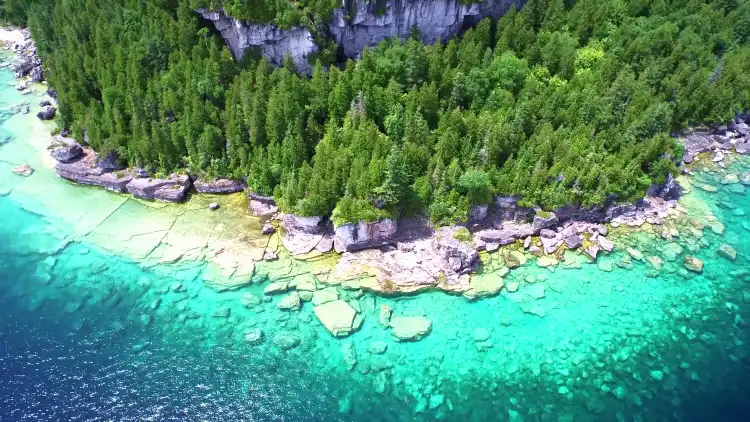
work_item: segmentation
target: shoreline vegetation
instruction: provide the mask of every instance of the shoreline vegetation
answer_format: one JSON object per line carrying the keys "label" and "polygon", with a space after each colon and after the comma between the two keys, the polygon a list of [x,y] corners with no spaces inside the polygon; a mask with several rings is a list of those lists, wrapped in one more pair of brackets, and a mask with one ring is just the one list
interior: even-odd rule
{"label": "shoreline vegetation", "polygon": [[[676,200],[680,194],[680,187],[670,175],[665,184],[651,186],[647,197],[634,203],[586,208],[566,206],[550,211],[520,205],[518,196],[494,196],[491,205],[476,205],[472,207],[469,220],[461,225],[438,226],[423,217],[397,219],[386,216],[356,222],[340,221],[324,216],[302,216],[280,213],[273,198],[248,191],[247,196],[250,212],[271,222],[262,228],[262,235],[272,234],[278,224],[283,228],[281,243],[294,256],[303,257],[312,253],[326,253],[333,250],[344,255],[333,271],[351,278],[357,273],[375,275],[366,288],[383,293],[405,293],[435,288],[472,297],[497,293],[502,286],[501,280],[490,286],[477,286],[469,276],[476,273],[480,251],[495,252],[502,246],[501,255],[509,269],[526,262],[525,252],[538,258],[542,265],[552,268],[566,261],[566,251],[578,250],[594,262],[600,252],[610,253],[615,246],[607,237],[609,227],[627,226],[638,227],[645,223],[659,225],[678,207]],[[142,168],[126,168],[116,154],[110,153],[101,160],[91,148],[79,144],[66,135],[56,135],[48,150],[57,161],[56,171],[61,177],[79,183],[101,186],[114,192],[129,193],[141,199],[181,202],[191,190],[201,193],[223,194],[240,192],[246,189],[244,180],[223,179],[203,180],[183,174],[153,177]],[[739,115],[728,126],[707,130],[694,130],[686,134],[681,143],[686,150],[681,160],[689,164],[698,153],[713,151],[713,162],[722,163],[725,150],[747,153],[747,116]],[[261,256],[266,260],[278,259],[278,252],[268,251]],[[371,249],[357,254],[346,253]]]}
{"label": "shoreline vegetation", "polygon": [[[186,4],[115,5],[111,10],[81,10],[75,1],[42,8],[38,2],[25,11],[35,40],[15,49],[25,56],[42,57],[58,109],[49,104],[38,117],[55,120],[61,131],[49,149],[60,177],[148,200],[182,202],[191,190],[219,193],[248,192],[249,210],[273,223],[262,228],[265,235],[282,226],[281,243],[294,256],[335,251],[344,255],[333,272],[374,274],[373,290],[408,293],[425,287],[462,292],[476,290],[471,281],[482,252],[503,249],[503,259],[512,269],[525,251],[550,269],[565,261],[565,251],[579,250],[591,260],[614,249],[606,227],[658,225],[676,209],[680,188],[672,177],[698,153],[715,149],[714,161],[721,163],[725,151],[748,152],[745,91],[725,88],[746,82],[747,43],[739,28],[696,25],[730,15],[742,18],[748,9],[718,10],[715,17],[688,3],[675,10],[628,10],[613,20],[585,22],[599,7],[586,1],[567,7],[560,1],[533,0],[518,12],[513,8],[497,22],[487,19],[444,44],[425,45],[415,39],[392,40],[364,50],[359,60],[324,69],[319,63],[309,79],[297,73],[292,63],[274,69],[264,60],[235,62],[219,38],[203,31],[194,11]],[[135,25],[149,30],[127,42],[111,38],[122,14],[138,7],[144,18]],[[694,121],[714,122],[710,131],[690,131],[680,143],[668,132]],[[83,26],[79,34],[61,33],[55,22],[73,17]],[[663,35],[672,39],[658,51],[642,47]],[[77,74],[65,69],[69,62],[92,63]],[[718,50],[711,47],[719,35],[728,41]],[[597,31],[607,24],[614,26],[607,36]],[[109,59],[118,52],[124,54],[122,64]],[[663,80],[648,80],[649,72],[664,75]],[[688,73],[675,60],[695,65]],[[277,253],[263,253],[264,259],[275,260]],[[707,76],[705,80],[689,80],[695,74]],[[731,117],[731,126],[718,126]]]}
{"label": "shoreline vegetation", "polygon": [[[274,69],[265,59],[234,60],[224,42],[201,21],[189,2],[116,2],[110,7],[88,7],[80,0],[45,6],[37,1],[27,10],[28,22],[58,98],[58,126],[106,157],[113,152],[126,164],[166,176],[186,167],[191,175],[204,173],[206,178],[244,179],[252,192],[274,197],[282,212],[307,217],[332,216],[338,224],[417,215],[425,209],[431,222],[440,226],[467,222],[474,207],[489,205],[495,196],[518,196],[521,206],[552,211],[570,203],[586,208],[611,202],[633,202],[643,197],[651,184],[664,183],[669,172],[675,175],[683,150],[668,134],[696,122],[724,123],[748,107],[747,86],[748,52],[742,23],[749,7],[726,8],[721,4],[679,3],[670,8],[629,6],[615,14],[598,2],[529,1],[521,10],[512,9],[496,23],[488,19],[445,43],[425,45],[416,39],[387,41],[363,51],[361,57],[326,69],[319,63],[309,78],[299,74],[292,63]],[[63,29],[70,24],[81,29],[74,33]]]}

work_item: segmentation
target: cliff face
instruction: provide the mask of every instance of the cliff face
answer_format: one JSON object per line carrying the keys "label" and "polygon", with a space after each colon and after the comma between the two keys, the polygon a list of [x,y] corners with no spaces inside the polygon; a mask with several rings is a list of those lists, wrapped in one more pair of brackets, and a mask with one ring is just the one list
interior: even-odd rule
{"label": "cliff face", "polygon": [[334,10],[333,21],[330,27],[330,32],[338,45],[342,47],[345,55],[349,57],[356,57],[365,47],[375,45],[384,39],[393,37],[408,38],[411,34],[414,27],[418,28],[422,35],[422,41],[429,45],[440,39],[444,40],[460,31],[464,25],[474,23],[485,17],[498,18],[508,11],[511,5],[522,6],[525,0],[485,0],[480,3],[464,4],[457,0],[386,0],[384,7],[379,7],[376,1],[354,0],[344,0],[344,7]]}
{"label": "cliff face", "polygon": [[[519,9],[526,0],[485,0],[480,3],[464,4],[457,0],[343,0],[342,7],[334,10],[328,31],[333,40],[340,46],[347,57],[355,58],[366,47],[376,45],[384,39],[393,37],[406,38],[410,36],[414,27],[418,28],[425,43],[429,44],[456,34],[466,25],[473,24],[485,17],[498,18],[508,11],[513,3]],[[236,20],[220,12],[198,9],[199,13],[207,20],[212,21],[237,59],[241,58],[248,47],[258,46],[263,54],[272,64],[281,65],[287,54],[291,55],[299,71],[309,73],[311,69],[307,56],[319,50],[307,28],[297,27],[287,30],[282,30],[270,24],[254,24]]]}
{"label": "cliff face", "polygon": [[255,47],[259,48],[263,56],[276,66],[281,66],[288,53],[291,55],[299,72],[310,73],[312,68],[307,59],[308,55],[319,50],[313,39],[312,35],[307,28],[297,27],[287,30],[282,30],[273,25],[267,24],[254,24],[237,20],[227,15],[222,11],[211,11],[203,9],[196,10],[203,18],[212,22],[225,40],[236,60],[240,60],[248,48]]}

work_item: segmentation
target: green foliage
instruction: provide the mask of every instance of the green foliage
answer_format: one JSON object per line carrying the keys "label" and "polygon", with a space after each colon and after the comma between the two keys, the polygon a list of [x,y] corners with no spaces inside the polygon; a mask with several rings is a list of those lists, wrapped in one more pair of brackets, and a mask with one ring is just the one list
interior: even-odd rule
{"label": "green foliage", "polygon": [[468,242],[472,240],[472,236],[468,229],[464,227],[461,227],[455,231],[453,235],[453,238],[461,242]]}
{"label": "green foliage", "polygon": [[448,43],[425,46],[414,37],[405,41],[389,40],[362,52],[360,59],[324,69],[335,53],[331,45],[324,48],[311,76],[297,74],[290,60],[280,69],[249,55],[237,64],[220,38],[204,27],[194,7],[224,8],[237,18],[283,26],[303,24],[315,30],[340,3],[330,0],[267,1],[255,0],[36,0],[30,3],[8,0],[0,4],[4,17],[28,22],[59,99],[58,124],[80,138],[85,128],[91,147],[101,152],[117,151],[126,162],[168,174],[180,168],[212,177],[244,177],[252,190],[274,196],[283,211],[309,216],[333,214],[336,224],[425,212],[436,225],[466,222],[473,205],[487,204],[495,194],[522,196],[521,203],[551,209],[567,204],[594,205],[614,199],[623,201],[641,198],[651,184],[664,181],[683,151],[667,134],[690,124],[724,122],[750,107],[750,0],[691,2],[653,2],[529,0],[520,12],[512,8],[494,27],[487,19]]}
{"label": "green foliage", "polygon": [[379,209],[374,206],[368,201],[360,199],[355,199],[347,196],[340,200],[333,211],[332,216],[332,220],[335,226],[340,226],[348,223],[367,222],[375,222],[382,219],[390,218],[394,218],[394,213],[383,209]]}

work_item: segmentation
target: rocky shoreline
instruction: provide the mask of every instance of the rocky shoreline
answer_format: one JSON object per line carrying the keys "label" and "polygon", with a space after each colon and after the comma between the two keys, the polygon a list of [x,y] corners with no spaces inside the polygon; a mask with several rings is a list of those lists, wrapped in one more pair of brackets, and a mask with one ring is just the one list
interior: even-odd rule
{"label": "rocky shoreline", "polygon": [[103,158],[99,157],[91,148],[85,148],[73,139],[59,135],[54,137],[53,141],[48,148],[50,154],[56,161],[55,170],[60,177],[73,182],[93,186],[98,186],[117,193],[128,193],[140,199],[168,202],[183,202],[191,190],[201,193],[224,194],[240,192],[245,189],[244,182],[235,180],[221,179],[210,181],[179,174],[172,174],[166,177],[153,177],[143,169],[132,169],[119,165],[117,158],[114,154],[110,154]]}
{"label": "rocky shoreline", "polygon": [[[537,257],[537,265],[552,269],[560,264],[566,265],[567,251],[577,251],[594,263],[600,254],[612,252],[616,245],[607,237],[611,228],[651,226],[658,227],[671,215],[680,213],[678,202],[682,189],[671,176],[665,185],[651,187],[646,198],[634,204],[615,204],[587,209],[571,206],[549,212],[518,206],[518,197],[496,197],[491,205],[479,206],[472,210],[470,222],[464,225],[435,228],[423,217],[351,223],[335,226],[324,216],[304,217],[280,213],[272,197],[247,192],[249,212],[267,221],[262,230],[262,235],[272,235],[277,225],[282,227],[279,240],[292,256],[302,259],[334,251],[342,256],[327,276],[330,284],[348,283],[355,279],[363,288],[383,293],[408,293],[429,289],[460,293],[470,299],[498,293],[503,286],[502,276],[491,282],[474,276],[481,260],[480,253],[499,253],[504,268],[511,269],[524,264],[532,257]],[[48,150],[56,161],[55,170],[60,177],[76,183],[101,187],[117,193],[128,193],[140,199],[182,203],[191,191],[212,194],[238,193],[247,190],[244,181],[226,179],[208,180],[183,174],[155,177],[143,169],[120,166],[114,153],[103,157],[69,137],[55,136]],[[725,157],[732,153],[747,154],[750,150],[750,116],[742,113],[727,125],[709,129],[697,128],[678,136],[685,145],[684,164],[692,163],[699,154],[710,153],[712,163],[723,167]],[[11,48],[22,56],[16,77],[25,78],[35,67],[24,73],[30,63],[35,63],[36,50],[25,31],[22,43],[13,42]],[[264,253],[262,260],[276,260],[278,253]],[[663,225],[662,238],[671,236],[670,230]],[[217,209],[220,204],[212,203],[208,208]],[[684,166],[683,173],[691,172]]]}
{"label": "rocky shoreline", "polygon": [[[496,197],[490,206],[474,207],[470,223],[463,225],[435,228],[423,217],[362,222],[334,226],[326,216],[304,217],[280,213],[272,197],[247,192],[249,212],[267,222],[262,229],[262,235],[273,235],[276,226],[281,226],[280,241],[293,257],[305,259],[334,251],[342,256],[328,274],[328,284],[358,283],[362,288],[384,294],[401,294],[434,289],[461,294],[470,299],[497,294],[503,287],[502,275],[491,281],[474,277],[481,260],[480,253],[499,254],[502,266],[510,270],[535,257],[537,265],[552,270],[559,265],[569,265],[569,251],[576,251],[594,263],[601,254],[610,254],[616,247],[608,237],[610,230],[621,226],[635,228],[643,226],[662,227],[661,237],[671,237],[670,230],[662,223],[672,215],[681,215],[678,202],[683,188],[671,176],[665,185],[652,186],[647,197],[633,204],[614,204],[586,209],[570,206],[551,211],[518,206],[518,197]],[[55,159],[57,174],[70,181],[97,186],[119,193],[129,193],[141,199],[181,203],[191,190],[201,193],[236,193],[247,189],[242,181],[224,179],[211,181],[175,174],[162,178],[154,178],[142,169],[124,169],[110,155],[101,160],[93,150],[83,147],[72,139],[57,136],[48,150]],[[680,138],[686,147],[684,163],[691,163],[699,154],[712,153],[711,161],[721,166],[726,156],[734,152],[745,153],[748,140],[746,117],[741,115],[732,124],[712,130],[694,129]],[[262,260],[276,260],[278,253],[265,253]]]}

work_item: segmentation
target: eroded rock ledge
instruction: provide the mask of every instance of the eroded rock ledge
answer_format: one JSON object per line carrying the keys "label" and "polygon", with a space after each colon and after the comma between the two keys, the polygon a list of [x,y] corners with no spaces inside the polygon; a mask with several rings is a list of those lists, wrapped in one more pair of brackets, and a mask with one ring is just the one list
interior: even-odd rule
{"label": "eroded rock ledge", "polygon": [[48,148],[50,154],[57,162],[55,168],[58,175],[67,180],[77,183],[94,186],[99,186],[111,191],[119,193],[129,193],[138,198],[168,202],[182,202],[192,188],[201,193],[210,193],[217,194],[238,192],[244,190],[244,181],[224,179],[213,181],[197,180],[194,184],[190,176],[173,174],[165,178],[154,178],[142,169],[125,168],[119,164],[116,155],[112,153],[100,158],[92,149],[82,146],[71,138],[59,136],[54,137],[52,142]]}

